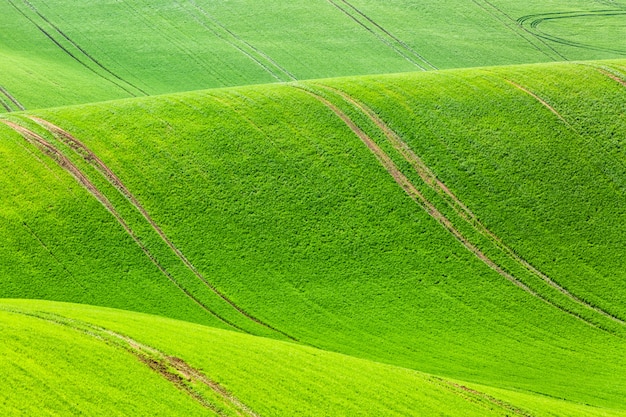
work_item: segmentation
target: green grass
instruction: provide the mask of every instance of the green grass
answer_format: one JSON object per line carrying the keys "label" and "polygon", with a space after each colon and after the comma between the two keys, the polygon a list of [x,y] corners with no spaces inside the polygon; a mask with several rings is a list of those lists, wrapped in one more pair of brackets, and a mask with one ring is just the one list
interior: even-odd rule
{"label": "green grass", "polygon": [[[12,0],[0,5],[0,22],[4,28],[0,36],[0,84],[25,107],[30,109],[218,87],[329,77],[465,67],[573,60],[618,58],[626,55],[623,31],[626,6],[622,2],[558,1],[467,0],[456,2],[394,0],[382,3],[373,0],[265,2],[242,0],[219,2],[204,0],[166,2],[162,0],[82,3],[65,0]],[[18,109],[7,102],[11,110]]]}
{"label": "green grass", "polygon": [[[471,244],[538,294],[524,292],[472,253],[403,191],[367,147],[329,107],[295,85],[272,85],[198,92],[39,111],[37,115],[63,127],[87,145],[119,177],[171,241],[206,279],[242,310],[281,333],[267,330],[216,299],[218,311],[240,319],[244,331],[284,339],[286,335],[321,349],[493,388],[538,410],[548,410],[549,397],[565,400],[561,415],[588,412],[574,404],[622,411],[625,392],[624,326],[583,305],[584,301],[624,320],[623,263],[620,252],[623,230],[623,116],[618,105],[626,90],[621,84],[594,68],[594,64],[620,75],[621,61],[592,64],[557,64],[324,80],[303,85],[320,92],[320,85],[335,86],[373,109],[517,258],[493,245],[424,184],[368,117],[333,92],[323,94],[375,140],[413,184],[426,195]],[[42,152],[0,124],[3,140],[3,205],[6,248],[0,264],[3,274],[2,297],[49,299],[113,307],[215,325],[221,323],[195,305],[161,273],[109,212]],[[109,200],[150,253],[193,295],[210,303],[210,294],[179,262],[127,200],[83,158],[44,129],[18,114],[9,118],[40,133],[74,162]],[[527,272],[517,259],[523,258],[572,294],[570,299]],[[153,338],[141,341],[168,352],[172,349]],[[134,278],[125,277],[120,264],[133,265]],[[530,93],[553,106],[566,123]],[[114,330],[128,334],[123,319]],[[318,376],[293,375],[293,379],[312,380]],[[192,348],[180,356],[198,355]]]}
{"label": "green grass", "polygon": [[[105,331],[122,334],[140,344],[180,358],[228,391],[230,395],[259,415],[285,416],[428,415],[500,416],[507,415],[526,415],[611,416],[624,415],[624,410],[592,407],[529,393],[522,393],[482,386],[467,390],[464,382],[447,380],[418,372],[297,345],[141,314],[79,305],[19,300],[4,300],[0,303],[2,352],[15,360],[2,363],[4,374],[16,378],[1,381],[0,408],[3,412],[39,412],[44,405],[50,414],[125,415],[129,413],[135,415],[210,415],[208,409],[203,411],[192,398],[176,390],[172,384],[109,339],[100,340],[85,333],[85,329],[100,335]],[[228,410],[218,396],[213,404]],[[6,396],[8,388],[21,396]],[[27,331],[37,332],[37,337],[28,337]],[[30,387],[34,384],[41,388],[34,392]]]}

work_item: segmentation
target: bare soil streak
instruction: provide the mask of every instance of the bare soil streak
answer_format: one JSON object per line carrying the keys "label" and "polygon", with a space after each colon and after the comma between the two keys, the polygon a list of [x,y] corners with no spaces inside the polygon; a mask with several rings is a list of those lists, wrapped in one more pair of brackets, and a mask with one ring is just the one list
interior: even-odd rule
{"label": "bare soil streak", "polygon": [[473,244],[455,227],[453,223],[442,214],[430,201],[426,199],[403,173],[399,169],[387,154],[362,130],[344,113],[337,107],[323,97],[304,89],[300,89],[321,102],[332,111],[351,129],[372,152],[387,171],[408,195],[417,203],[432,217],[436,220],[447,230],[464,246],[478,258],[488,266],[510,282],[531,295],[569,315],[580,320],[593,327],[597,327],[596,325],[584,318],[553,303],[540,294],[531,289],[525,284],[506,271],[492,260],[477,247]]}
{"label": "bare soil streak", "polygon": [[612,79],[622,85],[622,86],[626,87],[626,81],[617,76],[618,75],[612,74],[612,73],[601,68],[596,68],[599,72]]}
{"label": "bare soil streak", "polygon": [[226,324],[241,331],[245,331],[236,325],[230,322],[211,310],[177,282],[174,278],[158,261],[145,245],[141,241],[111,203],[83,173],[64,155],[42,137],[26,128],[7,120],[0,120],[3,123],[7,125],[23,136],[26,141],[34,145],[51,158],[61,167],[67,171],[115,217],[118,222],[155,266],[180,290],[200,307]]}
{"label": "bare soil streak", "polygon": [[[338,94],[364,114],[381,129],[391,144],[412,166],[426,185],[439,194],[458,215],[472,226],[475,230],[488,239],[509,256],[531,273],[578,304],[603,315],[621,324],[626,324],[625,322],[598,307],[592,305],[573,294],[536,268],[520,256],[482,223],[478,218],[435,174],[394,130],[393,130],[371,109],[343,91],[331,87],[321,86],[323,88],[330,89]],[[539,97],[513,82],[507,81],[536,99],[558,116],[564,122],[569,126],[568,122],[551,106]]]}
{"label": "bare soil streak", "polygon": [[569,127],[573,129],[573,128],[569,122],[552,106],[543,99],[534,93],[520,85],[508,79],[503,80],[532,97],[548,109],[554,114]]}
{"label": "bare soil streak", "polygon": [[503,409],[516,415],[526,417],[533,417],[533,415],[528,412],[502,400],[487,394],[450,381],[445,380],[441,378],[432,376],[431,379],[436,383],[448,389],[459,396],[462,393],[469,395],[469,397],[481,400],[486,400],[491,404]]}
{"label": "bare soil streak", "polygon": [[231,300],[206,279],[167,236],[149,214],[139,201],[123,183],[104,162],[100,159],[84,144],[69,133],[61,128],[43,119],[31,116],[28,116],[33,120],[47,129],[67,144],[78,154],[97,169],[111,184],[123,194],[142,215],[164,242],[184,265],[213,292],[238,312],[244,316],[260,325],[278,333],[296,342],[297,339],[281,331],[253,316],[245,311]]}
{"label": "bare soil streak", "polygon": [[[129,337],[92,324],[50,313],[36,313],[26,312],[10,309],[5,309],[9,312],[35,318],[67,327],[86,335],[128,352],[161,376],[169,381],[180,390],[185,392],[204,407],[210,409],[222,417],[235,414],[239,416],[258,417],[256,413],[219,384],[209,378],[198,369],[193,367],[181,358],[170,356],[152,347],[143,344]],[[226,413],[222,408],[218,407],[193,386],[202,385],[209,388],[223,400],[230,413]]]}

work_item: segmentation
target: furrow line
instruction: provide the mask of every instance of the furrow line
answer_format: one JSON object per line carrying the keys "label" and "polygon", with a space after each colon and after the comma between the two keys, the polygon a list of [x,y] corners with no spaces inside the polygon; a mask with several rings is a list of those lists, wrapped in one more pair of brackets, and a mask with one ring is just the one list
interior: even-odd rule
{"label": "furrow line", "polygon": [[34,132],[17,124],[7,120],[0,120],[0,121],[13,129],[21,135],[25,140],[38,148],[45,154],[55,161],[58,165],[69,173],[93,196],[109,211],[142,251],[167,279],[172,282],[175,286],[200,307],[227,325],[246,333],[248,332],[233,323],[232,323],[209,308],[186,289],[166,270],[143,243],[111,203],[83,173],[64,155],[51,144]]}
{"label": "furrow line", "polygon": [[10,308],[0,308],[3,311],[41,320],[69,328],[82,334],[96,339],[116,348],[123,350],[131,354],[151,369],[170,382],[178,389],[183,391],[206,408],[210,409],[221,417],[229,415],[214,404],[192,385],[200,384],[210,389],[223,400],[227,402],[231,412],[235,412],[238,416],[259,417],[253,410],[219,384],[208,377],[200,370],[192,366],[182,359],[177,357],[171,356],[157,349],[139,342],[129,337],[91,323],[65,317],[57,314],[40,312],[28,312]]}
{"label": "furrow line", "polygon": [[[190,4],[203,16],[214,25],[231,37],[234,41],[226,39],[224,36],[219,34],[217,30],[196,19],[201,25],[232,46],[250,59],[279,81],[297,81],[296,77],[290,72],[279,64],[272,58],[261,50],[248,42],[239,36],[219,21],[193,0],[190,0]],[[286,80],[278,76],[281,74],[285,76]],[[246,46],[251,52],[245,50]]]}
{"label": "furrow line", "polygon": [[626,81],[618,76],[602,68],[595,67],[597,68],[595,69],[599,72],[612,79],[623,86],[626,87]]}
{"label": "furrow line", "polygon": [[294,86],[315,98],[327,107],[349,127],[370,150],[385,169],[408,195],[433,218],[457,239],[462,245],[490,268],[507,280],[524,291],[551,306],[582,321],[592,327],[598,328],[596,325],[581,316],[553,303],[542,295],[536,292],[498,265],[465,237],[444,214],[439,211],[415,186],[400,170],[382,148],[350,119],[345,113],[332,103],[323,97],[303,88]]}
{"label": "furrow line", "polygon": [[[574,133],[581,138],[586,138],[595,143],[596,147],[599,149],[605,150],[603,144],[593,135],[584,134],[578,130],[561,115],[553,106],[549,105],[546,101],[536,94],[520,85],[506,79],[504,80],[532,97],[546,107],[561,119],[570,129]],[[621,84],[619,77],[617,79],[612,77],[612,73],[604,74],[601,68],[594,65],[586,63],[579,63],[576,65],[588,66],[597,70]],[[606,155],[613,160],[613,162],[621,166],[626,172],[626,166],[623,160],[619,159],[609,152],[605,152]],[[611,181],[615,181],[612,178]]]}
{"label": "furrow line", "polygon": [[[522,30],[522,32],[526,33],[535,39],[557,55],[560,58],[565,61],[568,61],[567,57],[558,51],[551,45],[549,44],[543,39],[527,29],[520,23],[519,19],[514,19],[507,13],[503,10],[494,4],[487,0],[481,0],[486,4],[494,10],[501,15],[507,20],[511,21],[516,27]],[[519,35],[526,41],[536,49],[545,55],[550,59],[555,60],[555,59],[520,33]],[[480,5],[477,0],[471,0],[477,5],[481,8],[489,13],[486,8]],[[497,18],[499,20],[506,26],[509,27],[503,21]]]}
{"label": "furrow line", "polygon": [[507,79],[503,79],[508,83],[518,89],[529,95],[548,109],[554,114],[570,128],[573,130],[575,129],[572,126],[557,110],[543,99],[536,94],[525,88],[519,84]]}
{"label": "furrow line", "polygon": [[582,17],[597,16],[604,17],[609,16],[618,16],[626,14],[626,11],[620,10],[598,10],[594,11],[562,12],[523,16],[517,20],[519,24],[523,26],[526,22],[530,21],[530,26],[535,32],[528,31],[539,39],[544,39],[558,44],[575,47],[583,49],[624,54],[626,51],[622,50],[595,46],[551,35],[541,30],[538,26],[545,21],[558,19]]}
{"label": "furrow line", "polygon": [[284,336],[293,341],[298,341],[296,338],[288,334],[253,316],[244,310],[219,290],[199,272],[195,266],[168,237],[134,195],[114,172],[84,144],[68,132],[61,128],[43,119],[32,116],[28,117],[48,130],[54,135],[59,138],[71,148],[88,163],[95,167],[111,184],[122,193],[141,214],[163,241],[183,264],[206,286],[215,294],[229,305],[240,314],[260,325]]}
{"label": "furrow line", "polygon": [[346,0],[340,0],[345,4],[372,24],[386,35],[420,60],[432,69],[437,70],[438,68],[430,62],[413,48],[405,42],[399,38],[394,35],[389,31],[372,19],[367,15],[355,6]]}
{"label": "furrow line", "polygon": [[60,49],[71,58],[79,64],[97,76],[110,83],[118,87],[132,96],[135,97],[136,95],[125,87],[99,73],[80,59],[77,56],[64,46],[56,39],[45,29],[29,16],[16,6],[13,0],[8,0],[9,4],[19,13],[26,19],[34,25],[39,31],[43,33],[45,37],[56,45]]}
{"label": "furrow line", "polygon": [[[90,61],[107,73],[119,81],[147,96],[149,94],[142,89],[136,86],[115,73],[105,66],[67,35],[57,26],[53,23],[45,16],[28,0],[22,0],[29,8],[56,31],[60,35],[85,56]],[[137,95],[130,93],[134,96]]]}
{"label": "furrow line", "polygon": [[380,41],[382,42],[406,60],[417,67],[424,71],[428,70],[416,61],[412,59],[404,53],[394,45],[389,40],[377,33],[356,17],[354,16],[345,9],[339,5],[336,1],[332,0],[327,0],[329,3],[339,10],[344,14],[373,35]]}
{"label": "furrow line", "polygon": [[512,404],[508,403],[490,395],[451,381],[435,376],[430,376],[432,381],[458,395],[464,396],[467,395],[474,398],[487,400],[491,404],[503,409],[516,415],[526,417],[533,417],[533,414],[518,407]]}
{"label": "furrow line", "polygon": [[8,112],[12,112],[13,110],[2,98],[1,96],[0,99],[0,105]]}
{"label": "furrow line", "polygon": [[[572,293],[535,267],[519,255],[481,222],[475,214],[448,188],[395,131],[388,126],[374,111],[353,97],[342,91],[331,87],[315,84],[335,92],[363,113],[381,130],[392,145],[416,171],[425,184],[443,198],[459,217],[463,219],[479,233],[486,238],[521,266],[532,274],[576,303],[621,324],[626,324],[624,321],[604,310],[585,301]],[[565,123],[571,127],[567,121],[549,104],[529,91],[511,81],[507,81],[531,95],[554,113]]]}
{"label": "furrow line", "polygon": [[1,86],[0,87],[0,93],[1,93],[5,96],[20,110],[26,110],[24,106],[13,96],[11,95],[7,89]]}

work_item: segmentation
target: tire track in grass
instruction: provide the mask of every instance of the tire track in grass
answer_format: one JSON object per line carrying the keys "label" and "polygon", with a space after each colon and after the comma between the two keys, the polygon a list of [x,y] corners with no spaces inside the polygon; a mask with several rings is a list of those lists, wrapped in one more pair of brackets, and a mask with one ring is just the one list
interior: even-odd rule
{"label": "tire track in grass", "polygon": [[155,257],[139,238],[111,203],[97,188],[80,170],[71,160],[64,155],[51,144],[39,135],[24,127],[10,121],[0,119],[0,121],[10,127],[22,136],[27,142],[32,144],[52,159],[63,169],[73,176],[79,183],[84,188],[104,206],[114,217],[126,232],[140,248],[142,251],[159,270],[170,281],[191,300],[201,308],[227,325],[243,332],[248,332],[214,312],[180,284],[158,261]]}
{"label": "tire track in grass", "polygon": [[571,124],[551,105],[539,96],[528,89],[517,83],[511,80],[504,78],[504,81],[511,85],[517,89],[525,93],[533,98],[554,114],[571,129],[577,133]]}
{"label": "tire track in grass", "polygon": [[381,31],[387,36],[403,48],[429,67],[434,70],[439,69],[426,59],[426,58],[405,42],[391,33],[390,31],[386,29],[371,18],[347,0],[341,0],[344,4],[353,10]]}
{"label": "tire track in grass", "polygon": [[[143,21],[152,32],[161,36],[169,42],[169,44],[179,50],[183,55],[182,59],[186,59],[195,63],[197,67],[202,69],[224,85],[229,85],[223,76],[215,66],[206,62],[197,51],[195,52],[187,46],[187,41],[193,41],[195,44],[195,39],[187,35],[178,27],[173,24],[171,20],[163,16],[161,8],[155,6],[154,2],[148,1],[144,1],[144,7],[140,10],[142,6],[138,5],[136,1],[121,0],[121,3],[136,16]],[[160,24],[156,21],[157,17],[162,23]],[[165,29],[165,26],[169,26],[171,30]],[[177,32],[179,36],[173,34]]]}
{"label": "tire track in grass", "polygon": [[[424,59],[419,55],[417,56],[418,62],[410,56],[415,54],[402,46],[403,42],[398,45],[399,40],[392,35],[377,24],[368,18],[365,18],[367,22],[374,25],[374,28],[378,28],[381,33],[379,33],[356,16],[348,11],[346,7],[354,8],[346,2],[342,0],[339,0],[346,5],[342,7],[337,0],[327,0],[329,3],[366,30],[391,49],[406,60],[423,71],[427,71],[426,67],[430,67],[432,69],[438,69]],[[362,15],[359,11],[357,14]]]}
{"label": "tire track in grass", "polygon": [[620,84],[624,87],[626,87],[626,80],[625,80],[621,78],[617,75],[603,68],[595,67],[597,71],[606,76],[610,78]]}
{"label": "tire track in grass", "polygon": [[74,53],[64,46],[48,31],[45,29],[32,18],[24,12],[15,4],[13,0],[8,0],[9,4],[26,19],[30,22],[52,42],[66,54],[79,64],[97,76],[123,90],[133,97],[137,97],[137,95],[126,87],[117,82],[106,77],[84,62]]}
{"label": "tire track in grass", "polygon": [[[21,111],[26,110],[24,106],[13,96],[11,95],[7,89],[2,86],[0,86],[0,93],[2,94]],[[9,108],[8,111],[12,111]]]}
{"label": "tire track in grass", "polygon": [[145,96],[150,95],[142,89],[131,83],[109,69],[100,62],[72,39],[61,30],[58,26],[53,23],[44,15],[28,0],[22,0],[27,6],[45,22],[49,25],[60,35],[65,39],[90,61],[98,67],[120,82],[138,91]]}
{"label": "tire track in grass", "polygon": [[57,126],[43,119],[32,116],[27,116],[31,119],[49,131],[56,137],[65,143],[89,164],[93,166],[106,178],[108,182],[125,196],[159,236],[174,254],[194,275],[197,278],[217,296],[224,301],[240,314],[252,321],[266,328],[282,335],[293,341],[298,341],[296,338],[284,332],[257,318],[244,310],[219,290],[209,281],[168,237],[134,195],[124,184],[118,176],[96,155],[84,144],[68,132]]}
{"label": "tire track in grass", "polygon": [[[47,312],[32,312],[24,311],[13,308],[0,307],[1,311],[33,318],[68,328],[122,350],[133,355],[141,362],[206,408],[221,416],[227,416],[260,417],[253,410],[215,381],[212,380],[199,369],[193,367],[181,358],[171,356],[157,349],[139,342],[127,336],[90,323]],[[210,397],[197,388],[202,388],[203,391],[210,390]],[[220,404],[215,404],[215,399],[220,400]]]}
{"label": "tire track in grass", "polygon": [[[527,15],[517,19],[519,25],[539,39],[544,39],[558,44],[590,50],[621,54],[626,54],[626,50],[622,49],[616,49],[596,46],[589,44],[583,43],[552,35],[541,30],[537,27],[545,21],[561,19],[588,17],[609,17],[626,15],[626,10],[608,10],[580,11],[547,13],[543,14]],[[527,29],[526,26],[529,26],[531,30]]]}
{"label": "tire track in grass", "polygon": [[255,63],[279,82],[290,81],[297,81],[296,77],[290,72],[279,64],[272,58],[261,50],[248,42],[235,33],[209,13],[194,0],[190,0],[189,3],[204,19],[199,19],[197,14],[189,13],[200,25],[237,50]]}
{"label": "tire track in grass", "polygon": [[[374,123],[384,134],[387,139],[392,145],[416,171],[424,183],[439,195],[461,219],[465,220],[472,228],[485,237],[499,249],[533,275],[577,304],[585,308],[596,312],[614,321],[624,325],[624,321],[597,306],[591,304],[572,293],[535,267],[519,255],[481,222],[477,216],[449,189],[396,132],[392,129],[370,108],[355,98],[340,90],[320,84],[313,84],[334,92],[339,95],[347,102],[357,109]],[[571,127],[567,121],[550,105],[542,99],[514,82],[505,80],[530,95],[556,115],[565,123]]]}
{"label": "tire track in grass", "polygon": [[6,111],[7,112],[12,112],[13,110],[2,98],[1,96],[0,98],[0,104]]}
{"label": "tire track in grass", "polygon": [[[522,25],[519,21],[519,19],[515,19],[499,7],[487,0],[472,0],[472,2],[485,11],[493,16],[511,30],[531,45],[535,49],[542,53],[554,61],[562,60],[567,61],[568,59],[551,45],[546,42],[543,38],[537,36]],[[531,38],[536,40],[546,48],[556,55],[556,58],[524,36],[525,34],[530,35]],[[513,26],[511,27],[506,21],[512,22]],[[488,9],[489,7],[493,12]]]}
{"label": "tire track in grass", "polygon": [[490,268],[517,287],[547,304],[597,329],[608,332],[587,319],[552,302],[531,288],[501,267],[472,243],[455,227],[453,223],[430,202],[401,171],[393,161],[379,145],[351,120],[342,110],[322,96],[314,92],[299,86],[293,87],[308,94],[319,101],[329,109],[348,126],[376,157],[379,162],[394,179],[399,186],[424,210],[459,241],[462,245]]}
{"label": "tire track in grass", "polygon": [[[564,116],[545,100],[535,93],[521,85],[505,78],[502,79],[533,98],[544,106],[557,116],[561,120],[563,121],[570,130],[582,139],[587,139],[595,143],[596,147],[603,150],[607,156],[613,160],[613,162],[621,166],[626,173],[626,166],[623,161],[617,158],[612,154],[606,151],[602,143],[593,135],[584,134],[573,126],[571,123],[566,120]],[[588,66],[595,69],[601,73],[626,87],[626,80],[624,83],[620,82],[620,78],[609,72],[605,73],[605,69],[589,63],[579,63],[576,65]]]}
{"label": "tire track in grass", "polygon": [[507,412],[507,417],[511,412],[515,415],[526,417],[533,417],[533,414],[514,405],[482,392],[448,380],[435,376],[431,376],[430,379],[434,383],[450,391],[455,394],[464,398],[470,401],[475,401],[479,402],[486,401],[491,405],[502,409]]}

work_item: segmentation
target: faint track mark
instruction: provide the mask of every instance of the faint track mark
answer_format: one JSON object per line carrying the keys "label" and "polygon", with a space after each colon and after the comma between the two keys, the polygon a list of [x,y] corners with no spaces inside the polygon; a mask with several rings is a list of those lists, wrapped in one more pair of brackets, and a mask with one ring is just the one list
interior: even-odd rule
{"label": "faint track mark", "polygon": [[[404,48],[401,43],[399,47],[393,43],[397,43],[396,38],[391,35],[391,40],[388,39],[390,34],[378,25],[374,23],[375,27],[379,28],[383,34],[378,33],[357,17],[350,13],[346,8],[341,6],[336,0],[327,0],[329,3],[374,36],[392,50],[409,62],[420,69],[426,72],[427,68],[423,65],[430,66],[432,70],[437,68],[421,57],[417,59],[423,63],[420,63],[411,57],[412,52],[403,51]],[[342,0],[341,1],[347,6],[354,9],[350,4]],[[372,23],[373,21],[366,17],[366,20]],[[356,12],[363,16],[360,12]]]}

